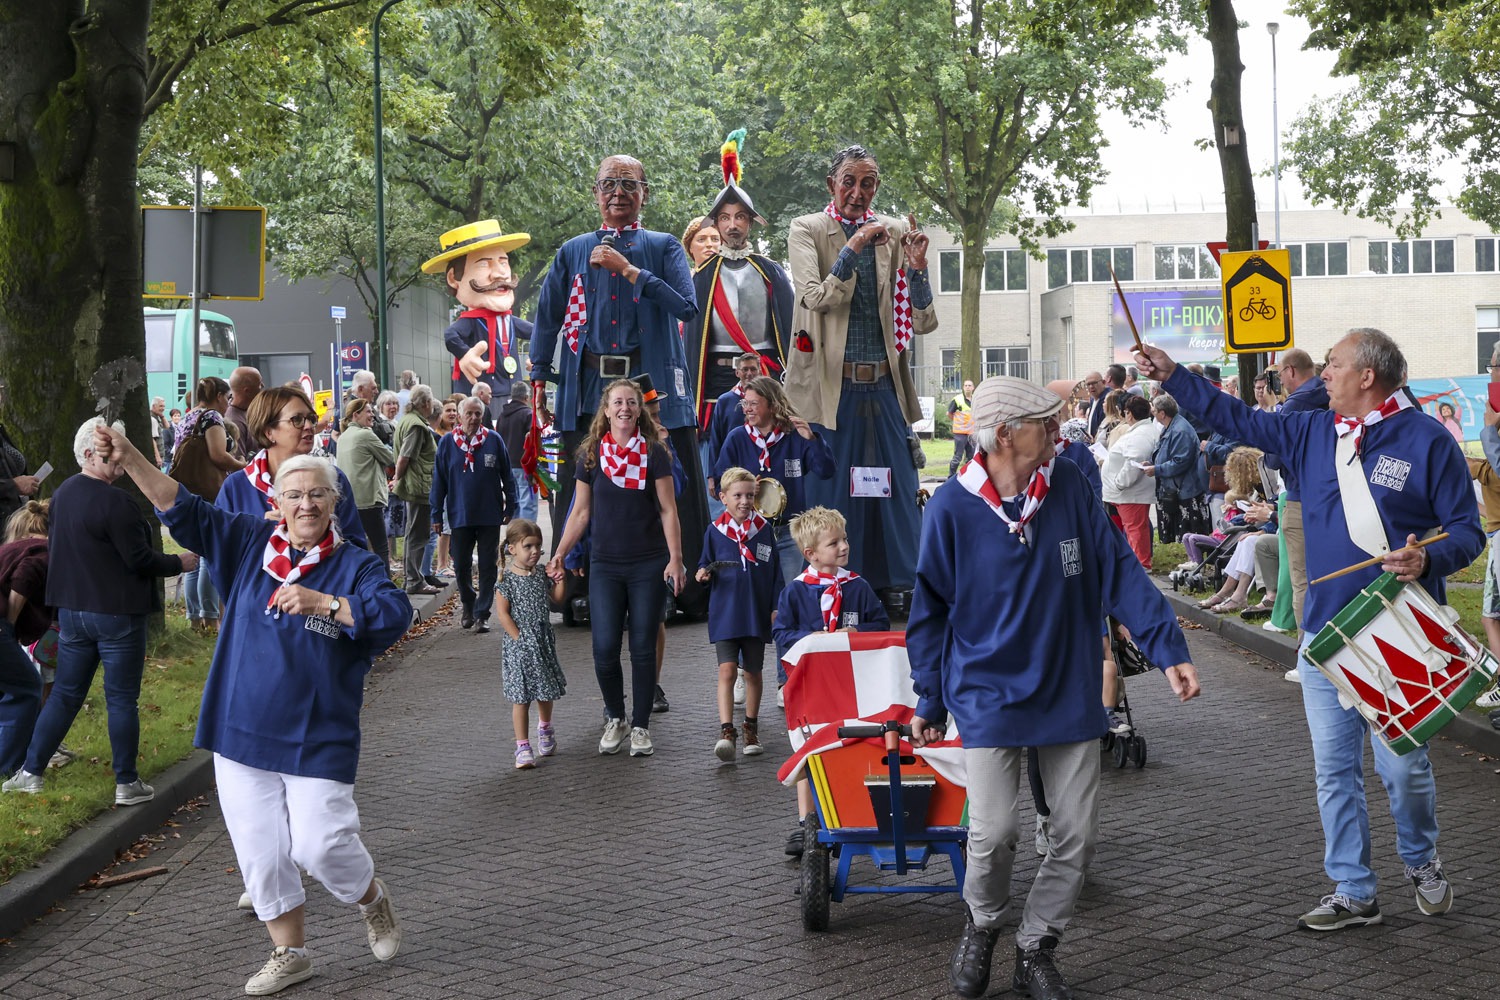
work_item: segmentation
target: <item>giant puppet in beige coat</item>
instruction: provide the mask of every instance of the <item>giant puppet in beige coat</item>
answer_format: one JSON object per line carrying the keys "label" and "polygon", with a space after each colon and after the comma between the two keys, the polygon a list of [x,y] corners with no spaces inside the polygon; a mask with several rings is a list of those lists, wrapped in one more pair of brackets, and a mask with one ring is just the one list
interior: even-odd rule
{"label": "giant puppet in beige coat", "polygon": [[[832,217],[819,212],[796,218],[789,229],[788,248],[795,295],[793,319],[794,346],[787,360],[786,388],[791,402],[804,419],[834,429],[843,385],[843,362],[851,299],[856,279],[841,280],[828,273],[847,240],[840,224]],[[896,395],[909,424],[922,419],[909,361],[910,349],[898,353],[893,336],[893,283],[896,270],[906,267],[903,239],[908,230],[907,222],[878,214],[876,220],[886,226],[891,238],[876,249],[877,292],[886,351]],[[913,334],[927,334],[938,327],[934,306],[912,310]]]}

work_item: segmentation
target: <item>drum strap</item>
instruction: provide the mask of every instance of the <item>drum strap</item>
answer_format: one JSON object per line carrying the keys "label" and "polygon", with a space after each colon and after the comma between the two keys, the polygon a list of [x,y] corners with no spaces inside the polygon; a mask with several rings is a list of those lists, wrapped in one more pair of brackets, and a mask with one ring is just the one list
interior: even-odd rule
{"label": "drum strap", "polygon": [[1347,434],[1336,440],[1335,463],[1341,499],[1350,538],[1360,548],[1374,558],[1390,552],[1386,531],[1366,478],[1361,458],[1356,449],[1355,435]]}

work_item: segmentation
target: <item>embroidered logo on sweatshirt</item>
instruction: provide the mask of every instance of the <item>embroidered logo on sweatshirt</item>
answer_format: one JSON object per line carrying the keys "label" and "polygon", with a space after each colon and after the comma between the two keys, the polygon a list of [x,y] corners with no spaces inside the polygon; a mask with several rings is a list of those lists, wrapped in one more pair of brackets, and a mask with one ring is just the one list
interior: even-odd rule
{"label": "embroidered logo on sweatshirt", "polygon": [[1371,485],[1379,485],[1397,491],[1404,491],[1404,486],[1411,469],[1411,463],[1386,456],[1381,456],[1378,460],[1370,479]]}
{"label": "embroidered logo on sweatshirt", "polygon": [[1077,537],[1060,542],[1060,553],[1064,575],[1070,577],[1082,574],[1082,566],[1080,542]]}

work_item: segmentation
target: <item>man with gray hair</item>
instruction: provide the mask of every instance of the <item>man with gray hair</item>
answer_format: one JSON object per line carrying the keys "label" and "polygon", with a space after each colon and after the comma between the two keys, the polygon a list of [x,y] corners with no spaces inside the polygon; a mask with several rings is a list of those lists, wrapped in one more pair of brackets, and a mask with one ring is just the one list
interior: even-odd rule
{"label": "man with gray hair", "polygon": [[429,387],[417,384],[410,391],[410,401],[395,428],[394,438],[397,457],[392,492],[406,504],[406,528],[403,557],[405,591],[411,595],[437,593],[440,588],[422,575],[422,561],[431,526],[429,503],[433,469],[437,450],[437,436],[428,425],[435,412],[441,412],[441,406],[435,402]]}
{"label": "man with gray hair", "polygon": [[497,430],[504,440],[510,459],[519,516],[527,520],[536,521],[538,514],[538,497],[530,477],[522,465],[526,439],[530,432],[533,418],[533,411],[528,404],[530,393],[524,385],[518,383],[512,387],[511,395],[502,408],[497,419]]}
{"label": "man with gray hair", "polygon": [[1009,910],[1010,880],[1019,833],[1017,786],[1028,746],[1037,757],[1050,808],[1050,848],[1034,879],[1019,922],[1013,988],[1044,1000],[1068,1000],[1072,995],[1052,957],[1082,889],[1098,833],[1099,741],[1109,727],[1100,696],[1102,613],[1119,617],[1151,661],[1162,665],[1173,690],[1183,702],[1199,694],[1197,676],[1174,612],[1146,574],[1075,463],[1055,459],[1062,397],[1022,379],[998,376],[983,381],[972,398],[975,456],[926,506],[906,645],[918,704],[911,725],[915,747],[942,738],[950,712],[962,737],[969,801],[968,867],[962,889],[969,917],[950,965],[950,981],[960,997],[981,997],[989,987],[991,955]]}
{"label": "man with gray hair", "polygon": [[368,370],[357,370],[351,378],[351,395],[366,400],[373,417],[371,428],[383,444],[391,448],[394,443],[394,425],[379,412],[375,405],[380,392],[374,373]]}
{"label": "man with gray hair", "polygon": [[[1448,431],[1416,406],[1406,389],[1407,363],[1394,341],[1380,330],[1354,329],[1333,347],[1322,375],[1331,410],[1270,414],[1249,406],[1175,364],[1165,352],[1150,346],[1137,356],[1143,376],[1154,379],[1219,432],[1278,456],[1301,486],[1305,535],[1318,541],[1306,551],[1307,573],[1317,578],[1377,556],[1380,564],[1327,580],[1307,590],[1301,650],[1304,659],[1315,635],[1383,572],[1420,585],[1443,604],[1447,576],[1473,563],[1485,544],[1463,454]],[[1397,845],[1420,912],[1434,916],[1451,908],[1453,894],[1437,852],[1436,788],[1426,744],[1400,756],[1370,734],[1370,724],[1355,706],[1342,704],[1338,687],[1311,664],[1300,680],[1316,770],[1317,798],[1325,835],[1324,867],[1335,889],[1299,919],[1298,927],[1321,932],[1381,922],[1364,780],[1363,745],[1370,742],[1395,823]],[[1440,526],[1449,536],[1422,548],[1411,547],[1420,537]]]}
{"label": "man with gray hair", "polygon": [[224,415],[226,421],[235,428],[234,450],[236,457],[245,462],[258,451],[249,434],[247,416],[249,406],[263,388],[262,376],[258,369],[242,365],[233,371],[228,380],[230,391],[230,403]]}
{"label": "man with gray hair", "polygon": [[[450,546],[462,607],[460,627],[488,633],[497,575],[501,527],[516,515],[510,459],[501,436],[482,425],[483,404],[477,396],[469,396],[459,404],[460,425],[441,439],[437,450],[429,498],[433,533],[441,533],[444,513],[451,532]],[[472,579],[476,548],[479,568],[477,590]]]}

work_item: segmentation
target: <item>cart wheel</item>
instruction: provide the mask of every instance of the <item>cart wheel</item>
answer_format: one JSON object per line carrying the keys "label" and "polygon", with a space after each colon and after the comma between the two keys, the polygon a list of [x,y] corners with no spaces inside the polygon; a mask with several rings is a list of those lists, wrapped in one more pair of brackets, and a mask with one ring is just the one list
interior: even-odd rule
{"label": "cart wheel", "polygon": [[1116,737],[1114,733],[1110,731],[1106,731],[1104,735],[1100,737],[1101,748],[1104,752],[1108,752],[1112,750],[1116,743]]}
{"label": "cart wheel", "polygon": [[1132,758],[1137,769],[1143,769],[1147,761],[1147,744],[1144,736],[1138,736],[1134,738]]}
{"label": "cart wheel", "polygon": [[809,817],[805,829],[805,846],[800,865],[800,902],[804,929],[811,931],[826,931],[829,924],[830,892],[830,865],[828,848],[816,840],[817,823],[813,817]]}
{"label": "cart wheel", "polygon": [[1125,768],[1129,754],[1129,748],[1126,739],[1117,737],[1113,742],[1112,751],[1112,756],[1116,768]]}

